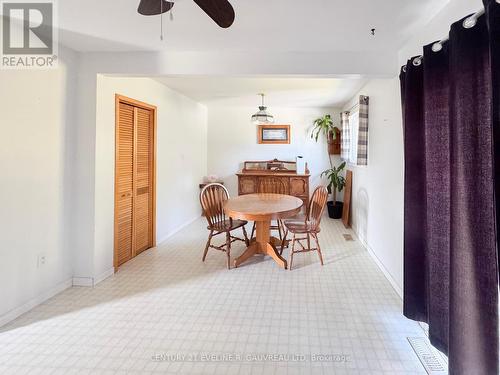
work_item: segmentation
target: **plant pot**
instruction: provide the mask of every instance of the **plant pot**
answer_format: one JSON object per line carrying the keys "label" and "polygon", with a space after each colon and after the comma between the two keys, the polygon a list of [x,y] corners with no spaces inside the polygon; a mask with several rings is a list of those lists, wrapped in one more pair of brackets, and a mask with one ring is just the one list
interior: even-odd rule
{"label": "plant pot", "polygon": [[330,218],[335,219],[339,219],[342,217],[343,207],[343,202],[336,201],[334,205],[334,201],[328,201],[327,204],[328,214]]}

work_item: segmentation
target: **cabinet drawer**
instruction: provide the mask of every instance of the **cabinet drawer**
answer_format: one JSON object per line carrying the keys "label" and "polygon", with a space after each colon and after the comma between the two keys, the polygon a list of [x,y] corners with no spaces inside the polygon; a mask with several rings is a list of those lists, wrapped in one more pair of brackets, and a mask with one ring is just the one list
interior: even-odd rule
{"label": "cabinet drawer", "polygon": [[290,184],[289,188],[290,192],[290,195],[297,196],[308,196],[309,190],[308,178],[295,177],[291,177],[293,178],[290,178]]}
{"label": "cabinet drawer", "polygon": [[257,193],[257,178],[253,177],[239,177],[239,195],[241,195]]}
{"label": "cabinet drawer", "polygon": [[[259,177],[257,180],[257,189],[259,193],[265,193],[280,192],[284,194],[289,194],[289,177],[275,177],[267,176],[265,177]],[[275,186],[275,188],[272,187]]]}

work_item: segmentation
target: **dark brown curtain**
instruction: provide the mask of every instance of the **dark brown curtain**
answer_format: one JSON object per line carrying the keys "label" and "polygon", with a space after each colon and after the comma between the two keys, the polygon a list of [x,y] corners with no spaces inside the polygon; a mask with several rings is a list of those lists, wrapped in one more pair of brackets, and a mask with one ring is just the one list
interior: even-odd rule
{"label": "dark brown curtain", "polygon": [[405,163],[404,255],[404,315],[411,319],[428,323],[431,343],[449,356],[449,374],[482,375],[499,374],[498,301],[498,282],[499,276],[497,238],[498,215],[500,210],[500,5],[496,0],[484,0],[485,12],[472,27],[464,27],[465,18],[452,25],[448,41],[442,44],[440,50],[433,49],[434,43],[424,47],[424,55],[410,59],[401,72],[401,85],[404,127]]}
{"label": "dark brown curtain", "polygon": [[[495,165],[495,186],[496,206],[497,217],[500,217],[500,131],[500,69],[497,68],[500,66],[500,38],[497,36],[500,35],[500,15],[499,6],[500,0],[496,0],[496,4],[494,1],[484,1],[487,18],[487,22],[490,33],[493,36],[490,41],[490,50],[492,69],[492,83],[493,87],[492,100],[492,115],[494,143]],[[497,233],[500,233],[500,218],[496,221],[497,229]],[[498,267],[499,275],[500,278],[500,267]],[[497,261],[500,259],[500,252]],[[497,250],[499,248],[497,243]]]}
{"label": "dark brown curtain", "polygon": [[405,316],[418,321],[426,321],[427,315],[427,292],[426,263],[425,218],[426,214],[425,183],[426,179],[425,160],[425,139],[424,122],[423,69],[421,64],[408,63],[406,69],[406,73],[401,81],[404,118],[405,177],[404,211],[405,217],[412,218],[404,221],[404,286],[412,285],[412,288],[405,288],[404,301],[404,310]]}

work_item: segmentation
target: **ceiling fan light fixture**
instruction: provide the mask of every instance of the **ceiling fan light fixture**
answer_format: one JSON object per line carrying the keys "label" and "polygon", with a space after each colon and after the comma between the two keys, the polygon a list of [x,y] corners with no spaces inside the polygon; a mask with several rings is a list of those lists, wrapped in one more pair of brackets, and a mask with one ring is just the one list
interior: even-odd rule
{"label": "ceiling fan light fixture", "polygon": [[140,15],[150,16],[157,15],[168,12],[172,8],[174,4],[172,1],[160,0],[141,0],[137,10]]}
{"label": "ceiling fan light fixture", "polygon": [[262,99],[262,104],[263,105],[259,106],[259,111],[253,115],[252,115],[251,119],[252,123],[257,124],[273,124],[274,122],[274,116],[267,112],[267,108],[264,104],[264,98],[265,94],[261,93],[257,95],[260,95]]}
{"label": "ceiling fan light fixture", "polygon": [[[234,9],[228,0],[193,0],[216,24],[223,28],[227,28],[231,26],[235,19],[235,14]],[[140,0],[138,8],[138,12],[143,15],[158,15],[170,11],[174,4],[178,0]]]}

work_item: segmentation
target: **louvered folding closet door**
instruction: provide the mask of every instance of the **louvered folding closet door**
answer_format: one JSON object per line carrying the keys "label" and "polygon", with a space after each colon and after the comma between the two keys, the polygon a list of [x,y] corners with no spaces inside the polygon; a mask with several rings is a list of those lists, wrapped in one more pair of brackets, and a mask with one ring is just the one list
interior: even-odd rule
{"label": "louvered folding closet door", "polygon": [[133,257],[133,248],[132,244],[133,238],[133,176],[134,164],[133,160],[134,148],[134,131],[135,109],[133,106],[119,102],[119,118],[117,124],[116,161],[115,206],[115,266],[119,266]]}
{"label": "louvered folding closet door", "polygon": [[152,203],[152,180],[151,176],[152,154],[152,136],[151,132],[152,116],[152,111],[140,108],[136,108],[136,127],[135,158],[135,201],[134,210],[135,232],[135,244],[134,249],[137,254],[151,247],[152,241],[152,225],[151,221]]}
{"label": "louvered folding closet door", "polygon": [[143,251],[155,246],[154,239],[155,212],[154,201],[154,163],[155,109],[133,104],[133,99],[118,99],[117,104],[116,138],[115,219],[115,267],[119,266]]}

